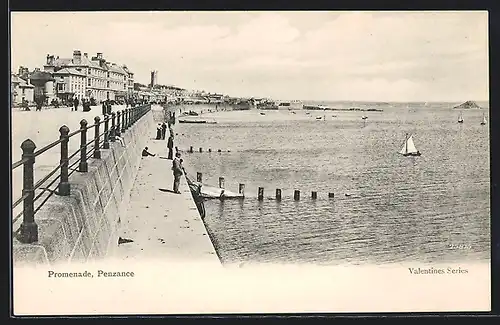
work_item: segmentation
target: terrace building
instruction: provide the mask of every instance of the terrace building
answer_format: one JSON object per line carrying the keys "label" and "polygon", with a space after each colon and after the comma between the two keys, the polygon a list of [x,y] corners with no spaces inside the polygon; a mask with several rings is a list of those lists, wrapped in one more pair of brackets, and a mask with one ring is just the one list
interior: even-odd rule
{"label": "terrace building", "polygon": [[[47,60],[43,70],[51,73],[60,78],[55,87],[57,96],[61,99],[66,98],[72,95],[80,99],[85,98],[89,99],[94,98],[97,103],[107,100],[116,100],[125,98],[129,88],[131,77],[133,82],[133,73],[118,64],[107,61],[103,56],[103,53],[98,53],[93,57],[89,57],[88,53],[82,53],[78,50],[74,50],[72,58],[60,58],[53,55],[47,55]],[[82,84],[82,76],[84,76],[83,87]],[[62,70],[62,73],[57,73]]]}

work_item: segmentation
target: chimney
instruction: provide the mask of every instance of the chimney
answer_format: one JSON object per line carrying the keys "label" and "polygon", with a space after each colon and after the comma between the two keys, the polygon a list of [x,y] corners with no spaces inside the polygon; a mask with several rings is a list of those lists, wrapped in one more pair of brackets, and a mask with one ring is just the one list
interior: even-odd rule
{"label": "chimney", "polygon": [[88,58],[88,53],[84,52],[86,53],[83,54],[85,58]]}
{"label": "chimney", "polygon": [[46,64],[50,64],[50,56],[51,55],[47,54],[46,59]]}
{"label": "chimney", "polygon": [[73,53],[73,63],[76,64],[81,64],[81,52],[78,50],[74,50]]}
{"label": "chimney", "polygon": [[100,60],[104,59],[103,58],[103,53],[99,53],[98,51],[97,55],[97,59]]}

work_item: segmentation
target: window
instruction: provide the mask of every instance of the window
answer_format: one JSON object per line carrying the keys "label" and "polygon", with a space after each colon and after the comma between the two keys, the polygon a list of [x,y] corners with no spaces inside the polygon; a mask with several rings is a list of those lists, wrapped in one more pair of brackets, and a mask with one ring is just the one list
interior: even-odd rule
{"label": "window", "polygon": [[88,74],[91,75],[92,73],[92,69],[88,68]]}
{"label": "window", "polygon": [[89,77],[88,82],[88,86],[91,86],[91,80]]}

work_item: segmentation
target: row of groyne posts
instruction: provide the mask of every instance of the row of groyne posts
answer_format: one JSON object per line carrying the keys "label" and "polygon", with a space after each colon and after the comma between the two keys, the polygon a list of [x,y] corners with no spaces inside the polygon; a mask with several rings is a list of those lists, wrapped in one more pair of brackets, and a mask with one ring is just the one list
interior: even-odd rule
{"label": "row of groyne posts", "polygon": [[[240,183],[238,186],[238,193],[240,196],[240,198],[244,198],[245,194],[245,184]],[[264,187],[258,187],[258,193],[257,197],[260,202],[264,199]],[[282,200],[282,189],[276,189],[275,194],[275,200]],[[224,189],[225,187],[225,177],[219,177],[219,188]],[[294,194],[293,197],[295,201],[300,200],[300,196],[301,194],[300,190],[294,190]],[[197,172],[197,182],[202,184],[203,175],[201,172]],[[316,191],[311,191],[311,199],[315,200],[318,196]],[[335,196],[334,192],[328,192],[328,198],[334,198]]]}
{"label": "row of groyne posts", "polygon": [[[124,109],[116,112],[105,112],[103,121],[98,115],[94,119],[94,124],[90,126],[84,118],[80,122],[80,129],[70,133],[70,128],[63,124],[59,130],[60,135],[59,140],[55,141],[36,151],[36,145],[30,138],[21,143],[22,159],[12,164],[11,171],[23,166],[23,183],[22,196],[11,205],[13,210],[21,203],[23,203],[23,210],[13,220],[13,224],[23,215],[23,220],[20,227],[15,233],[17,239],[23,243],[32,243],[38,241],[38,227],[35,221],[35,215],[53,194],[61,196],[70,196],[70,188],[69,177],[75,172],[88,173],[88,158],[101,159],[101,150],[110,149],[110,142],[114,142],[151,109],[151,104]],[[34,174],[35,158],[43,154],[60,144],[60,164],[34,184]],[[70,155],[68,151],[69,139],[80,134],[80,148]],[[94,137],[89,142],[87,138],[87,132],[94,128]],[[35,203],[42,197],[45,192],[49,193],[35,209]],[[57,176],[49,184],[45,184],[53,175]],[[100,132],[100,125],[104,123],[104,131]],[[70,164],[70,160],[77,156],[77,160]],[[55,189],[50,188],[59,180]],[[39,194],[35,196],[35,190],[41,190]]]}

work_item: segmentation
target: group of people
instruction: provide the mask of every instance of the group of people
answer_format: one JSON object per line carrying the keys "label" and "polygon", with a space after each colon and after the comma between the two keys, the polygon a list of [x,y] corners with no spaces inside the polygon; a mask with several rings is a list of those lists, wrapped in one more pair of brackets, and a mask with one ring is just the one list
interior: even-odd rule
{"label": "group of people", "polygon": [[156,140],[165,140],[167,127],[167,125],[164,121],[164,123],[159,123],[157,127]]}
{"label": "group of people", "polygon": [[[83,98],[81,101],[81,102],[83,109],[84,112],[89,112],[91,109],[91,101],[87,99]],[[80,103],[80,101],[76,96],[73,100],[73,102],[71,108],[72,111],[77,111]]]}
{"label": "group of people", "polygon": [[[166,159],[172,160],[172,170],[174,178],[173,189],[174,193],[180,194],[179,187],[181,178],[184,173],[183,160],[179,151],[177,147],[175,147],[176,151],[175,158],[173,157],[174,141],[174,134],[173,130],[169,125],[167,128],[167,124],[163,123],[164,124],[158,124],[156,138],[156,140],[164,140],[166,137],[166,132],[168,127],[169,131],[169,136],[167,144],[168,152],[168,158]],[[148,147],[145,147],[142,152],[142,157],[155,156],[157,154],[150,153]]]}

